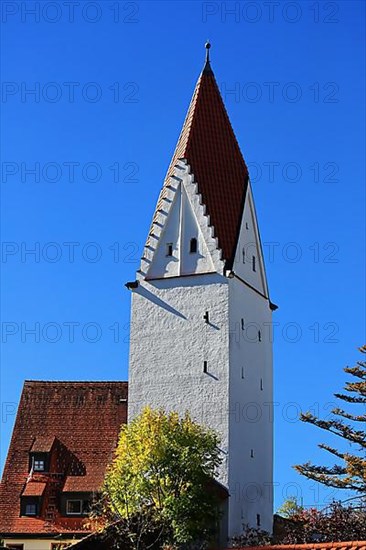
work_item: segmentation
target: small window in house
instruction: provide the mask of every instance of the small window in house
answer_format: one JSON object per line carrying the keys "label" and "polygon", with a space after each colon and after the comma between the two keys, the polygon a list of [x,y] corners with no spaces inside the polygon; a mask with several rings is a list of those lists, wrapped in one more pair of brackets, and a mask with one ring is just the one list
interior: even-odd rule
{"label": "small window in house", "polygon": [[195,238],[191,238],[190,243],[190,253],[197,253],[197,239]]}
{"label": "small window in house", "polygon": [[244,265],[245,262],[245,249],[243,246],[242,253],[242,261]]}
{"label": "small window in house", "polygon": [[261,342],[262,341],[261,332],[259,329],[258,334],[258,341]]}
{"label": "small window in house", "polygon": [[252,256],[252,269],[255,273],[256,269],[256,260],[255,256]]}
{"label": "small window in house", "polygon": [[173,254],[173,243],[167,243],[166,246],[166,254],[167,258],[168,256],[172,256]]}
{"label": "small window in house", "polygon": [[81,515],[82,513],[82,501],[80,500],[67,500],[66,507],[66,513],[69,515]]}
{"label": "small window in house", "polygon": [[26,503],[25,508],[25,515],[30,516],[36,516],[37,514],[37,504],[35,503]]}
{"label": "small window in house", "polygon": [[45,461],[42,459],[38,459],[40,460],[34,460],[34,462],[33,467],[34,471],[44,471],[45,469]]}
{"label": "small window in house", "polygon": [[261,525],[261,518],[260,514],[257,514],[257,527],[260,527]]}

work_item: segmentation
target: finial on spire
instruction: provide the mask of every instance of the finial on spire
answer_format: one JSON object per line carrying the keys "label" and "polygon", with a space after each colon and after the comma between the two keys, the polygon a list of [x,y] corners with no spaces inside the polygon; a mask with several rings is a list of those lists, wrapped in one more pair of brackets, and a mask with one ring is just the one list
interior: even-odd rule
{"label": "finial on spire", "polygon": [[205,42],[206,54],[205,65],[203,71],[204,74],[212,74],[212,71],[210,63],[210,58],[209,51],[211,47],[211,43],[207,40],[206,44]]}
{"label": "finial on spire", "polygon": [[209,62],[210,60],[209,55],[209,51],[211,47],[211,45],[208,39],[206,43],[205,42],[206,54],[206,62]]}

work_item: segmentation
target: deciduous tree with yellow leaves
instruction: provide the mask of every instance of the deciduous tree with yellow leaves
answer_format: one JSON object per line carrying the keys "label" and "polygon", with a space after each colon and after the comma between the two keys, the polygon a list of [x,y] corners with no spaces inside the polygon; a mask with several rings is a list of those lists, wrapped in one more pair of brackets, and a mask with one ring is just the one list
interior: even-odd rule
{"label": "deciduous tree with yellow leaves", "polygon": [[208,488],[221,461],[218,436],[213,432],[195,423],[188,414],[183,419],[173,412],[167,414],[163,412],[145,408],[141,414],[122,428],[114,460],[107,472],[104,487],[104,500],[110,516],[117,520],[121,520],[133,548],[142,548],[149,533],[159,540],[159,545],[170,545],[208,541],[212,535],[218,519],[218,505],[215,492]]}

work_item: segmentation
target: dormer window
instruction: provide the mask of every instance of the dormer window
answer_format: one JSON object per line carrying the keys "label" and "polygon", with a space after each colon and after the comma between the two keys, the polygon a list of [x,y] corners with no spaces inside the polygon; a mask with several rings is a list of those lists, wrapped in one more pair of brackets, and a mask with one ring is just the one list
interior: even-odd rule
{"label": "dormer window", "polygon": [[21,516],[33,516],[31,517],[39,516],[40,511],[41,507],[41,497],[26,496],[22,496],[21,499]]}
{"label": "dormer window", "polygon": [[36,473],[39,472],[43,472],[47,471],[47,462],[48,453],[30,453],[30,471],[32,471]]}
{"label": "dormer window", "polygon": [[197,253],[197,239],[195,238],[191,238],[190,241],[190,253]]}
{"label": "dormer window", "polygon": [[37,514],[37,504],[35,503],[26,503],[25,506],[25,515],[30,516],[36,516]]}
{"label": "dormer window", "polygon": [[38,472],[42,472],[45,471],[45,461],[43,460],[35,460],[34,463],[34,471]]}
{"label": "dormer window", "polygon": [[167,243],[166,246],[166,256],[169,257],[173,256],[173,243]]}
{"label": "dormer window", "polygon": [[66,511],[67,515],[81,515],[82,513],[82,500],[78,500],[74,499],[76,500],[67,500],[66,505]]}

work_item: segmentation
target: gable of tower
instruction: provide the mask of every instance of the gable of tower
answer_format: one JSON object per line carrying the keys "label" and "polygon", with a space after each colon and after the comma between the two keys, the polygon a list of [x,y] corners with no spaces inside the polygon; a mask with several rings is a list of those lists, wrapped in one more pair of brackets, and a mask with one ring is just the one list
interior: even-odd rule
{"label": "gable of tower", "polygon": [[233,270],[236,275],[268,299],[268,289],[262,248],[252,192],[249,184],[238,239],[236,252],[233,265]]}

